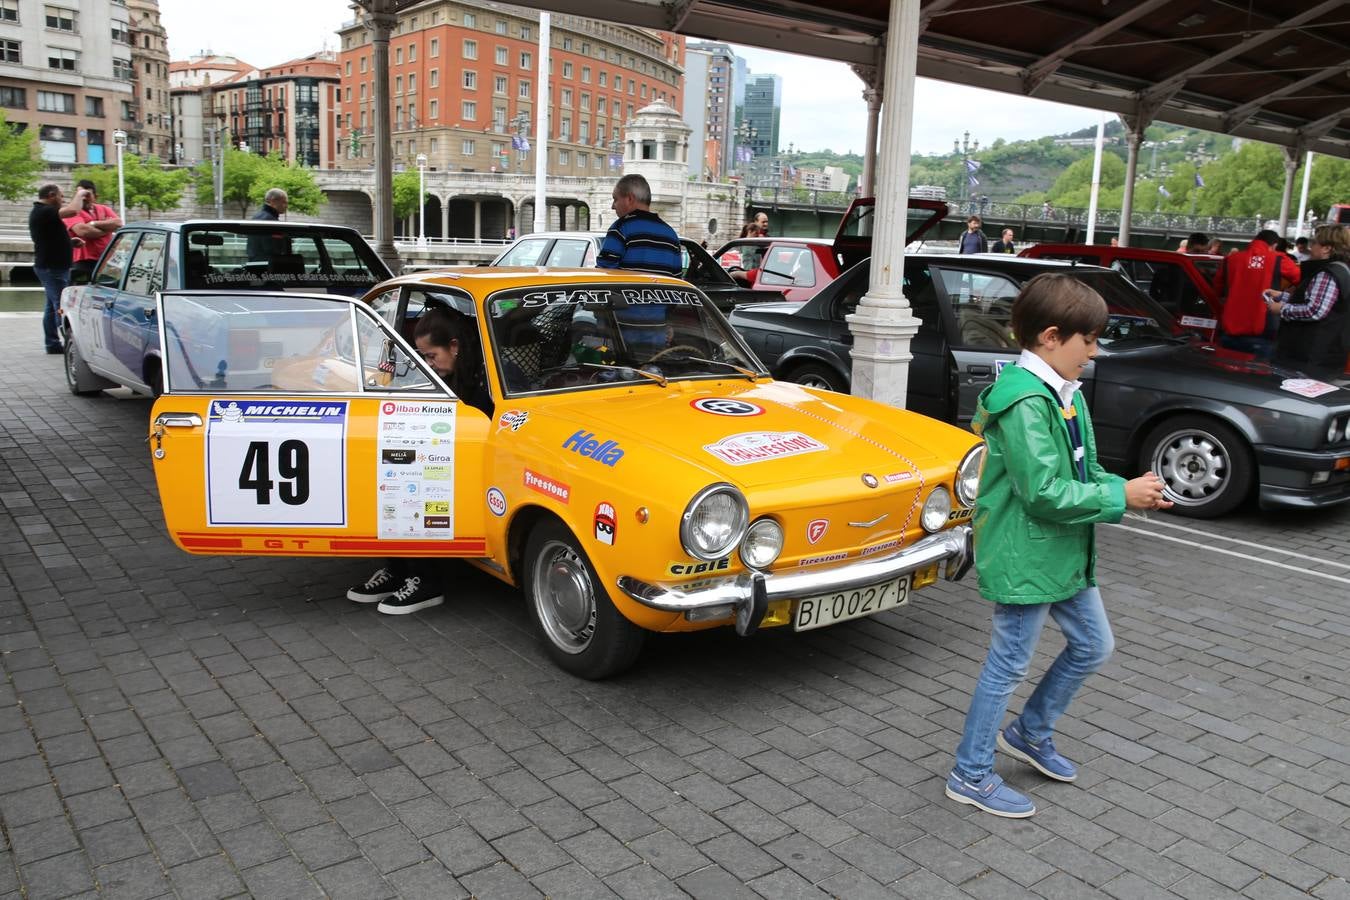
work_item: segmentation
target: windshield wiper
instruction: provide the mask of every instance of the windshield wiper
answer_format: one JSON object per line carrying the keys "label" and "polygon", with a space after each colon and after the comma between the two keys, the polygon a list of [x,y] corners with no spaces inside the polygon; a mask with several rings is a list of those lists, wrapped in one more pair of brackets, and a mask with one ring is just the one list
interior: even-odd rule
{"label": "windshield wiper", "polygon": [[686,356],[680,358],[700,363],[711,365],[718,365],[727,367],[747,377],[749,380],[754,381],[759,377],[760,373],[726,361],[718,360],[714,360],[692,356]]}
{"label": "windshield wiper", "polygon": [[[592,362],[580,362],[578,366],[610,370],[622,373],[632,372],[643,376],[665,387],[668,385],[668,379],[663,375],[646,371],[646,370],[629,366],[622,366]],[[624,377],[625,381],[630,379]]]}

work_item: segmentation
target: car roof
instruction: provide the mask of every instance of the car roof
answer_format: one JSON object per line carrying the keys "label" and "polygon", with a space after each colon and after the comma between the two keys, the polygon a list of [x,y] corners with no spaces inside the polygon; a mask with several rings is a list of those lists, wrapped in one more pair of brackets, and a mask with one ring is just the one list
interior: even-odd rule
{"label": "car roof", "polygon": [[728,246],[732,244],[746,244],[765,245],[773,243],[795,243],[821,246],[829,248],[833,246],[833,239],[814,237],[779,236],[770,236],[768,237],[755,237],[733,238],[729,239],[724,246]]}
{"label": "car roof", "polygon": [[272,229],[320,230],[358,233],[356,229],[346,226],[312,222],[244,219],[193,219],[184,221],[140,221],[128,223],[122,227],[127,229],[152,228],[180,232],[185,229],[195,229],[221,227],[258,227]]}
{"label": "car roof", "polygon": [[529,239],[587,238],[592,239],[603,239],[607,232],[603,231],[547,231],[543,232],[535,232],[519,235],[514,243]]}
{"label": "car roof", "polygon": [[1193,254],[1162,248],[1128,247],[1114,247],[1107,245],[1090,245],[1067,243],[1040,243],[1027,248],[1025,252],[1033,250],[1040,252],[1073,253],[1106,253],[1119,258],[1157,259],[1175,257],[1183,257],[1221,261],[1224,257],[1220,255],[1208,254]]}
{"label": "car roof", "polygon": [[399,276],[383,283],[382,287],[398,284],[430,284],[448,287],[457,287],[476,293],[485,294],[504,289],[533,286],[547,287],[557,284],[596,283],[641,283],[666,284],[688,288],[687,284],[676,277],[628,270],[577,267],[567,268],[555,268],[536,266],[495,267],[489,266],[457,266],[424,270]]}

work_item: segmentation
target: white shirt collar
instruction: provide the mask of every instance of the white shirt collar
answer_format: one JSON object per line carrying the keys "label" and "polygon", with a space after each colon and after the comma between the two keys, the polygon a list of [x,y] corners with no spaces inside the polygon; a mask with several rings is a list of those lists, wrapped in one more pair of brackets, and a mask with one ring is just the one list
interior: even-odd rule
{"label": "white shirt collar", "polygon": [[1017,362],[1018,366],[1027,370],[1047,384],[1059,399],[1062,407],[1067,408],[1072,405],[1073,397],[1081,385],[1081,381],[1066,381],[1043,359],[1031,351],[1023,348]]}

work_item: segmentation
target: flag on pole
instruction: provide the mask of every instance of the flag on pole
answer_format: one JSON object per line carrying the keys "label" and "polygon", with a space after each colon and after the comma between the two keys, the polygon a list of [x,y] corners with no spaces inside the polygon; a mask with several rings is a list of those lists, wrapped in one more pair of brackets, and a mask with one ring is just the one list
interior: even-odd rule
{"label": "flag on pole", "polygon": [[1164,185],[1160,184],[1158,186],[1158,190],[1161,195],[1166,198],[1169,198],[1171,195]]}
{"label": "flag on pole", "polygon": [[522,141],[521,137],[518,135],[513,135],[511,139],[511,143],[512,149],[516,150],[520,150]]}
{"label": "flag on pole", "polygon": [[520,150],[523,152],[529,152],[531,148],[529,142],[527,138],[522,137],[520,140]]}
{"label": "flag on pole", "polygon": [[970,187],[973,188],[979,186],[980,183],[973,173],[968,176],[968,182]]}
{"label": "flag on pole", "polygon": [[1197,171],[1195,174],[1195,186],[1199,188],[1205,187],[1205,183],[1200,173]]}
{"label": "flag on pole", "polygon": [[969,174],[978,171],[981,165],[979,161],[972,158],[967,158],[965,161],[965,166]]}

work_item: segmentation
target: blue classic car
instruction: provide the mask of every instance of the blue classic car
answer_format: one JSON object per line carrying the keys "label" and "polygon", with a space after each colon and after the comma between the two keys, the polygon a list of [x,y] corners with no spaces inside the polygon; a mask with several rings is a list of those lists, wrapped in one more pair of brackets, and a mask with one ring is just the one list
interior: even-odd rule
{"label": "blue classic car", "polygon": [[[917,412],[968,427],[979,395],[1020,352],[1009,330],[1011,303],[1027,279],[1048,271],[1072,274],[1102,294],[1112,314],[1096,359],[1084,373],[1082,390],[1091,407],[1103,464],[1130,475],[1152,469],[1164,479],[1176,513],[1198,517],[1222,516],[1255,493],[1263,506],[1315,507],[1350,501],[1350,379],[1326,383],[1206,344],[1118,271],[1099,267],[997,255],[906,254],[903,291],[922,324],[912,341],[907,407]],[[846,322],[868,287],[868,263],[855,265],[805,304],[775,303],[737,308],[728,318],[777,379],[835,391],[850,390],[852,337]]]}
{"label": "blue classic car", "polygon": [[163,385],[158,323],[155,318],[157,293],[167,290],[283,290],[359,297],[392,274],[358,232],[349,228],[304,223],[253,221],[193,221],[177,223],[136,223],[120,229],[104,251],[87,284],[67,288],[61,301],[67,384],[74,394],[85,395],[120,385],[158,397]]}

